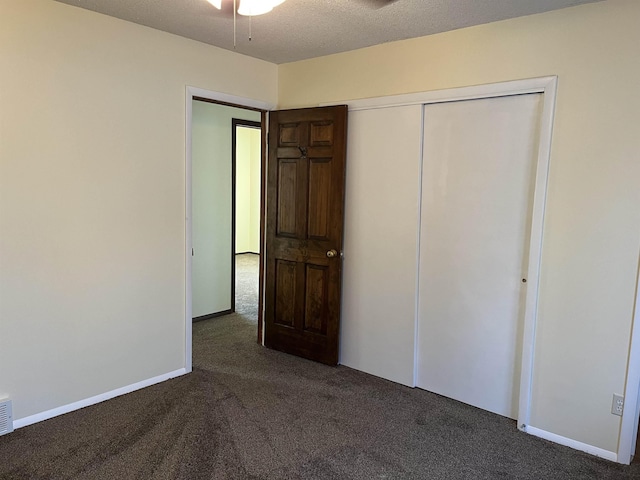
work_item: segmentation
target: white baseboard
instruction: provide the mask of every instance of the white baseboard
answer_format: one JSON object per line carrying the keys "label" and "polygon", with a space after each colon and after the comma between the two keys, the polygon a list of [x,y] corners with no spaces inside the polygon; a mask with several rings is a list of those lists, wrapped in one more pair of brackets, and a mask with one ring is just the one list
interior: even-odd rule
{"label": "white baseboard", "polygon": [[156,384],[187,373],[186,369],[182,368],[177,370],[148,379],[85,399],[23,418],[17,419],[13,421],[14,430],[20,428],[46,420],[92,405]]}
{"label": "white baseboard", "polygon": [[527,426],[524,430],[527,433],[540,438],[556,443],[603,458],[617,463],[617,453],[605,450],[601,448],[590,445],[555,434],[531,426]]}

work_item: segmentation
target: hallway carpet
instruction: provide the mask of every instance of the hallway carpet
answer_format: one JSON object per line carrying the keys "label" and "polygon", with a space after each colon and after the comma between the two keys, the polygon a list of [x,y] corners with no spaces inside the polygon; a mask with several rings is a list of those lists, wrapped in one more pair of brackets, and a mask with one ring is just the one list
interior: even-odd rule
{"label": "hallway carpet", "polygon": [[255,316],[239,310],[236,314],[196,323],[193,327],[194,373],[28,427],[0,438],[0,479],[77,479],[108,480],[145,479],[187,480],[208,479],[313,479],[317,480],[376,479],[510,479],[609,480],[640,479],[640,465],[625,467],[518,432],[511,420],[420,390],[407,388],[345,367],[332,368],[266,349],[257,344]]}
{"label": "hallway carpet", "polygon": [[236,285],[235,286],[235,312],[239,314],[249,322],[254,322],[257,326],[258,301],[259,256],[256,254],[238,254],[235,258]]}

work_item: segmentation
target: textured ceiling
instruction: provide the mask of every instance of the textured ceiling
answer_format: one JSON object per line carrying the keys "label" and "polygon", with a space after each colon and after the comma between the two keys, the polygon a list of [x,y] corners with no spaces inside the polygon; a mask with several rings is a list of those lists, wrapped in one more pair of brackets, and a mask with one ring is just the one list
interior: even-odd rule
{"label": "textured ceiling", "polygon": [[[336,53],[396,40],[416,37],[593,2],[599,0],[399,0],[379,9],[377,0],[288,0],[271,12],[251,19],[252,41],[249,40],[250,18],[237,16],[237,52],[278,64]],[[219,11],[204,0],[56,0],[64,3],[88,9],[227,49],[233,51],[233,0],[223,0],[223,10]]]}

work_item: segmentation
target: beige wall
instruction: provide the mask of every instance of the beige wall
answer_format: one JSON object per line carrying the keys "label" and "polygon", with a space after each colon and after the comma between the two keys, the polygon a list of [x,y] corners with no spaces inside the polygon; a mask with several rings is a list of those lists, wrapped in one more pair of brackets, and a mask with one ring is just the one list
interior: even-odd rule
{"label": "beige wall", "polygon": [[[553,143],[544,239],[531,423],[535,427],[610,451],[617,451],[620,418],[610,414],[612,394],[624,392],[640,238],[640,159],[638,136],[640,65],[638,59],[640,4],[637,0],[610,0],[603,2],[416,39],[390,43],[356,51],[279,66],[279,104],[282,108],[309,106],[327,102],[431,90],[558,74],[559,88]],[[404,169],[403,158],[392,158],[397,169]],[[372,215],[376,212],[361,211],[358,215]]]}
{"label": "beige wall", "polygon": [[272,103],[277,101],[277,66],[141,26],[48,0],[0,0],[0,396],[8,395],[14,402],[14,417],[18,419],[185,367],[185,86],[189,85]]}

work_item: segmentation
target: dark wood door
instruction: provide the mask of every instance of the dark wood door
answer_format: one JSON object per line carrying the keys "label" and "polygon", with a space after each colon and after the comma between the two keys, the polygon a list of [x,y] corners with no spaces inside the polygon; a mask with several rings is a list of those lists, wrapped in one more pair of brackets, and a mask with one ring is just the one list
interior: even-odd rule
{"label": "dark wood door", "polygon": [[342,245],[347,106],[279,111],[270,112],[267,199],[265,317],[265,346],[331,365],[338,364],[338,352],[341,281],[341,251]]}

